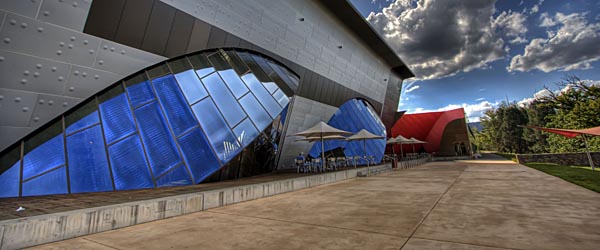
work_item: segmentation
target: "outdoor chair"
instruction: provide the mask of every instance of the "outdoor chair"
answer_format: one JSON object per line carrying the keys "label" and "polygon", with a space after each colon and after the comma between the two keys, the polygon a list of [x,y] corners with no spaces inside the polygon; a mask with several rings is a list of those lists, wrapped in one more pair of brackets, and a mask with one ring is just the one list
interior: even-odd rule
{"label": "outdoor chair", "polygon": [[331,157],[327,158],[327,169],[332,170],[332,171],[337,169],[336,158],[334,157]]}
{"label": "outdoor chair", "polygon": [[344,157],[337,157],[336,159],[336,163],[338,167],[347,167],[347,165],[346,158]]}
{"label": "outdoor chair", "polygon": [[316,172],[323,171],[323,168],[322,163],[320,158],[314,158],[313,160],[312,158],[311,165],[312,167]]}
{"label": "outdoor chair", "polygon": [[353,158],[354,164],[355,169],[357,165],[360,165],[360,162],[361,156],[354,156],[354,160]]}
{"label": "outdoor chair", "polygon": [[[300,159],[295,159],[294,162],[295,160],[295,164],[297,168],[297,173],[300,173],[300,169],[301,167],[304,168],[304,163],[304,161]],[[304,170],[303,168],[303,173],[304,171]]]}

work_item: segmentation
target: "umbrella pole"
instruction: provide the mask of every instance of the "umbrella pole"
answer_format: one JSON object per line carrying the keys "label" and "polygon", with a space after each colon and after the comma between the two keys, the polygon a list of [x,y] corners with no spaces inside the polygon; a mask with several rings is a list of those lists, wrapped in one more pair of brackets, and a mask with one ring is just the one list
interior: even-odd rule
{"label": "umbrella pole", "polygon": [[587,138],[585,134],[582,134],[584,140],[585,148],[586,146],[586,151],[589,163],[592,169],[592,171],[595,171],[595,169],[594,165],[593,160],[590,153],[587,141]]}
{"label": "umbrella pole", "polygon": [[365,159],[367,162],[367,176],[369,176],[370,168],[369,164],[369,160],[367,159],[366,144],[366,140],[363,140],[363,145],[364,149]]}
{"label": "umbrella pole", "polygon": [[401,148],[400,147],[401,151],[401,166],[403,169],[403,159],[404,161],[403,152],[403,144],[400,144]]}
{"label": "umbrella pole", "polygon": [[325,156],[324,153],[324,143],[323,136],[321,133],[321,139],[322,155],[322,160],[321,158],[323,170],[326,170],[326,161],[324,157]]}

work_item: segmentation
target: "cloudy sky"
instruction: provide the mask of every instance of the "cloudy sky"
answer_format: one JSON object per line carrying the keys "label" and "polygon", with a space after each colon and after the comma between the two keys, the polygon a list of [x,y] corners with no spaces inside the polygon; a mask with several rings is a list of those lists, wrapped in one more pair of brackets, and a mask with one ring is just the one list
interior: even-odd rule
{"label": "cloudy sky", "polygon": [[576,75],[582,79],[600,81],[600,1],[596,0],[434,0],[350,0],[374,28],[402,58],[417,77],[404,83],[399,109],[411,113],[464,107],[471,121],[477,121],[483,111],[506,99],[519,102],[533,97],[546,86],[556,89],[555,83],[568,75]]}

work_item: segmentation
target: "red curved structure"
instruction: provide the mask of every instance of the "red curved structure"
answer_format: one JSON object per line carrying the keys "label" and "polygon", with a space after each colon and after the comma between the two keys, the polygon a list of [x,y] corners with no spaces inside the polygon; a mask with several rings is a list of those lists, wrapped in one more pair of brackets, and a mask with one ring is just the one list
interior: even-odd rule
{"label": "red curved structure", "polygon": [[[466,124],[464,123],[465,117],[463,108],[446,111],[412,114],[405,114],[395,123],[391,130],[391,135],[394,137],[401,135],[407,138],[413,137],[420,140],[428,142],[422,146],[427,153],[440,153],[452,156],[453,152],[440,152],[442,147],[448,151],[447,148],[454,150],[454,143],[463,143],[467,146],[469,145]],[[412,152],[412,145],[403,145],[403,152]],[[462,123],[456,125],[452,131],[448,131],[449,125],[454,122]],[[398,144],[395,148],[396,152],[399,152],[400,147]],[[420,148],[421,145],[415,145],[415,148]],[[464,131],[460,128],[464,126]],[[442,145],[442,142],[446,144],[450,145]],[[444,137],[447,140],[443,141]]]}

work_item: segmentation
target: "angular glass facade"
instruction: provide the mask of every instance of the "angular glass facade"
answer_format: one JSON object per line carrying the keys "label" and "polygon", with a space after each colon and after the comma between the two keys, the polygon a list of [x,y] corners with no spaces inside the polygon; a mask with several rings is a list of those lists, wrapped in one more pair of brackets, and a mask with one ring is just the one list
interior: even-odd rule
{"label": "angular glass facade", "polygon": [[[239,166],[249,161],[262,164],[247,164],[260,169],[243,170],[250,173],[261,173],[270,166],[265,164],[274,158],[281,129],[280,114],[286,109],[290,98],[282,92],[278,84],[296,84],[293,73],[286,68],[254,52],[229,49],[220,49],[186,55],[151,67],[121,81],[95,95],[3,152],[0,158],[0,197],[7,197],[126,190],[200,183],[219,172],[219,179],[247,176],[239,173]],[[237,166],[236,173],[222,173],[221,168],[231,171],[231,166]],[[261,79],[255,76],[255,70],[260,70]]]}
{"label": "angular glass facade", "polygon": [[[336,128],[351,132],[356,133],[363,129],[380,136],[386,137],[386,128],[374,110],[369,103],[362,99],[351,99],[342,105],[329,120],[327,124]],[[348,157],[353,156],[360,156],[363,164],[367,163],[362,156],[373,156],[373,160],[377,163],[381,162],[383,158],[386,143],[385,139],[371,139],[363,141],[362,140],[352,141],[334,140],[324,142],[324,149],[326,153],[335,152],[336,156],[341,156],[339,152],[343,152],[344,156]],[[310,152],[311,157],[320,157],[321,153],[321,142],[315,142]],[[366,143],[366,153],[365,150],[365,144],[362,143]]]}

